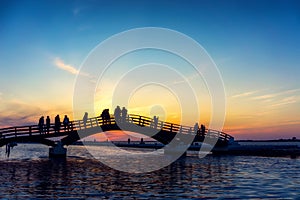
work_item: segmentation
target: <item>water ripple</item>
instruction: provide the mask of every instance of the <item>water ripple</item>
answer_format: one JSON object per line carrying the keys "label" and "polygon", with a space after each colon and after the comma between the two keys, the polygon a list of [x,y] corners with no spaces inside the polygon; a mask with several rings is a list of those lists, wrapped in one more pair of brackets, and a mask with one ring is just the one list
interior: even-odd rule
{"label": "water ripple", "polygon": [[[102,164],[87,154],[82,147],[72,147],[68,149],[69,157],[65,159],[50,159],[46,156],[48,149],[42,146],[21,146],[13,149],[12,158],[7,159],[3,156],[0,160],[0,197],[10,199],[17,198],[52,199],[56,198],[77,199],[154,199],[192,199],[196,198],[213,199],[295,199],[300,197],[300,160],[296,159],[234,156],[209,156],[203,159],[199,159],[195,156],[189,156],[185,159],[181,159],[160,170],[143,174],[131,174],[114,170]],[[106,155],[100,154],[103,147],[99,147],[99,155],[109,157],[109,151]],[[32,148],[27,154],[24,148]]]}

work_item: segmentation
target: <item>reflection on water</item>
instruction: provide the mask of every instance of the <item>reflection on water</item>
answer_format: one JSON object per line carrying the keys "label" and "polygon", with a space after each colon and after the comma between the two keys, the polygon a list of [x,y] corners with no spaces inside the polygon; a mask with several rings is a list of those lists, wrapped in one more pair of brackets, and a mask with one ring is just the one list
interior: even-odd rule
{"label": "reflection on water", "polygon": [[[300,187],[300,159],[278,158],[250,157],[241,157],[225,156],[221,157],[211,156],[199,160],[197,156],[189,156],[185,159],[181,159],[162,169],[154,172],[143,174],[131,174],[114,170],[100,163],[85,152],[83,147],[72,147],[68,149],[69,158],[63,159],[51,159],[47,158],[47,154],[48,148],[38,145],[24,146],[20,145],[12,151],[13,158],[5,159],[3,149],[1,149],[0,172],[1,185],[0,186],[0,197],[5,198],[16,198],[20,197],[29,198],[105,198],[121,198],[128,197],[144,199],[155,198],[161,199],[170,198],[236,198],[240,199],[249,198],[287,198],[294,199],[300,196],[299,185]],[[99,147],[99,155],[105,147]]]}

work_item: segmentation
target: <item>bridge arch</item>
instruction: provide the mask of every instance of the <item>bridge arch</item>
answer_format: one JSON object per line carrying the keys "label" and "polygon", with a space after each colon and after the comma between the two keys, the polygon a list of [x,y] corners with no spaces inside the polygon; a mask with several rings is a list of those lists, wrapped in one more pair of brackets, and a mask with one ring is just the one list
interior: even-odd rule
{"label": "bridge arch", "polygon": [[4,128],[0,129],[0,146],[2,146],[12,142],[35,142],[55,147],[56,143],[49,138],[59,137],[63,137],[61,140],[62,145],[70,145],[84,137],[97,133],[114,130],[120,130],[136,132],[150,137],[166,145],[170,143],[179,134],[184,137],[194,137],[193,142],[203,142],[205,137],[210,137],[217,138],[216,146],[220,147],[228,145],[229,141],[233,139],[233,137],[226,133],[214,130],[208,129],[204,131],[199,130],[195,133],[192,133],[193,127],[185,126],[167,122],[159,121],[155,124],[152,118],[131,114],[126,119],[126,121],[121,122],[117,121],[113,116],[108,120],[104,120],[100,116],[87,119],[87,121],[79,120],[71,121],[66,128],[62,126],[59,132],[55,130],[54,124],[51,124],[49,130],[40,131],[38,125],[20,126]]}

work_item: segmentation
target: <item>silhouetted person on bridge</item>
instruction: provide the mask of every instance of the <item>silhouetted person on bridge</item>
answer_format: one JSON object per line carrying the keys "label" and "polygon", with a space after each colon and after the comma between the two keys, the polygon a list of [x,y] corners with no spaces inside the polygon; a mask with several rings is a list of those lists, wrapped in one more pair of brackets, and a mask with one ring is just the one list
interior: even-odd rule
{"label": "silhouetted person on bridge", "polygon": [[197,134],[199,129],[199,124],[197,123],[195,123],[194,128],[194,134]]}
{"label": "silhouetted person on bridge", "polygon": [[41,116],[39,120],[38,126],[39,128],[40,133],[44,132],[43,131],[44,125],[44,116]]}
{"label": "silhouetted person on bridge", "polygon": [[120,106],[117,106],[114,111],[114,115],[115,119],[116,122],[120,122],[121,120],[121,111]]}
{"label": "silhouetted person on bridge", "polygon": [[59,115],[58,114],[55,118],[55,133],[59,133],[60,131],[61,123]]}
{"label": "silhouetted person on bridge", "polygon": [[88,112],[85,112],[83,119],[83,123],[85,128],[86,128],[86,124],[88,119]]}
{"label": "silhouetted person on bridge", "polygon": [[110,122],[110,118],[109,109],[104,109],[102,112],[101,117],[103,121],[104,124],[107,124],[107,122]]}
{"label": "silhouetted person on bridge", "polygon": [[205,131],[206,129],[205,125],[201,124],[201,129],[200,127],[201,133],[201,135],[204,136],[205,135]]}
{"label": "silhouetted person on bridge", "polygon": [[158,117],[154,116],[153,119],[153,128],[157,129],[158,121]]}
{"label": "silhouetted person on bridge", "polygon": [[68,117],[67,116],[66,114],[63,121],[64,128],[65,132],[68,126],[68,132],[69,130],[69,122],[70,122]]}
{"label": "silhouetted person on bridge", "polygon": [[47,134],[49,134],[50,124],[50,118],[51,117],[47,116],[46,121],[46,126]]}
{"label": "silhouetted person on bridge", "polygon": [[123,107],[121,112],[122,116],[122,122],[125,123],[126,122],[127,114],[128,111],[127,110],[125,107]]}

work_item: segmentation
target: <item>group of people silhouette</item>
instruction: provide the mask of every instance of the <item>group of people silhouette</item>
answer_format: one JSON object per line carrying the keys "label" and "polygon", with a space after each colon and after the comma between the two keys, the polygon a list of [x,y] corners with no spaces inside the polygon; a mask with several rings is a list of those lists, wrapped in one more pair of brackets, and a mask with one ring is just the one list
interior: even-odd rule
{"label": "group of people silhouette", "polygon": [[[62,123],[60,120],[60,116],[58,115],[57,114],[54,120],[54,125],[55,126],[51,125],[51,121],[49,116],[46,117],[45,121],[44,116],[41,116],[38,123],[39,132],[41,133],[45,133],[49,134],[51,128],[53,127],[55,133],[59,133],[61,129],[61,125],[65,126],[64,127],[64,131],[69,131],[70,125],[70,121],[67,115],[66,114],[64,118]],[[129,121],[128,112],[128,111],[124,106],[121,110],[120,106],[117,106],[114,111],[114,117],[116,122],[119,123],[124,123]],[[205,125],[201,124],[200,128],[198,123],[195,123],[193,130],[190,128],[189,132],[192,133],[199,135],[205,135],[206,129]],[[111,117],[109,111],[109,109],[104,109],[101,114],[100,116],[102,119],[104,124],[111,123]],[[159,116],[154,116],[152,120],[151,119],[150,127],[152,128],[157,129],[159,120]],[[83,118],[83,124],[85,128],[86,128],[88,117],[88,112],[85,112]],[[161,128],[163,128],[163,122],[161,122]],[[182,126],[179,131],[180,132],[182,132]]]}
{"label": "group of people silhouette", "polygon": [[114,111],[114,116],[117,123],[119,122],[120,124],[120,122],[123,123],[127,121],[128,111],[124,106],[121,110],[120,106],[117,106]]}
{"label": "group of people silhouette", "polygon": [[[46,119],[45,121],[44,116],[41,116],[38,123],[39,132],[41,133],[45,133],[49,134],[50,132],[50,128],[53,127],[55,133],[59,133],[61,128],[61,125],[63,124],[65,132],[68,128],[69,130],[70,121],[67,115],[65,115],[65,116],[62,123],[61,124],[60,117],[61,116],[57,115],[56,116],[54,120],[54,125],[55,126],[51,125],[51,121],[49,116],[46,117]],[[44,122],[46,121],[46,123]]]}
{"label": "group of people silhouette", "polygon": [[[128,113],[127,115],[128,111],[124,106],[121,110],[120,106],[117,106],[114,111],[114,115],[116,122],[125,122],[127,121]],[[103,122],[103,124],[111,123],[111,117],[109,111],[109,109],[104,109],[101,114],[100,116]],[[84,116],[83,117],[83,124],[86,129],[86,126],[88,118],[88,112],[85,112]]]}
{"label": "group of people silhouette", "polygon": [[[117,106],[114,111],[114,113],[115,121],[118,123],[124,123],[129,121],[128,112],[128,111],[124,106],[121,110],[120,106]],[[195,129],[190,128],[189,132],[192,133],[199,135],[205,135],[206,129],[205,125],[201,124],[200,128],[198,123],[195,123],[194,128]],[[104,109],[101,114],[100,116],[102,119],[104,124],[111,123],[111,117],[109,113],[109,109]],[[150,127],[153,128],[157,129],[158,127],[159,118],[158,116],[154,116],[150,124]],[[88,114],[89,113],[85,112],[83,119],[84,126],[86,127],[86,123],[88,118]],[[163,127],[164,122],[162,120],[161,122],[161,130]],[[182,128],[181,128],[179,132],[182,132]]]}
{"label": "group of people silhouette", "polygon": [[205,125],[201,124],[200,128],[199,129],[199,124],[197,123],[195,123],[194,128],[194,133],[198,135],[201,134],[201,135],[205,135],[206,128]]}

